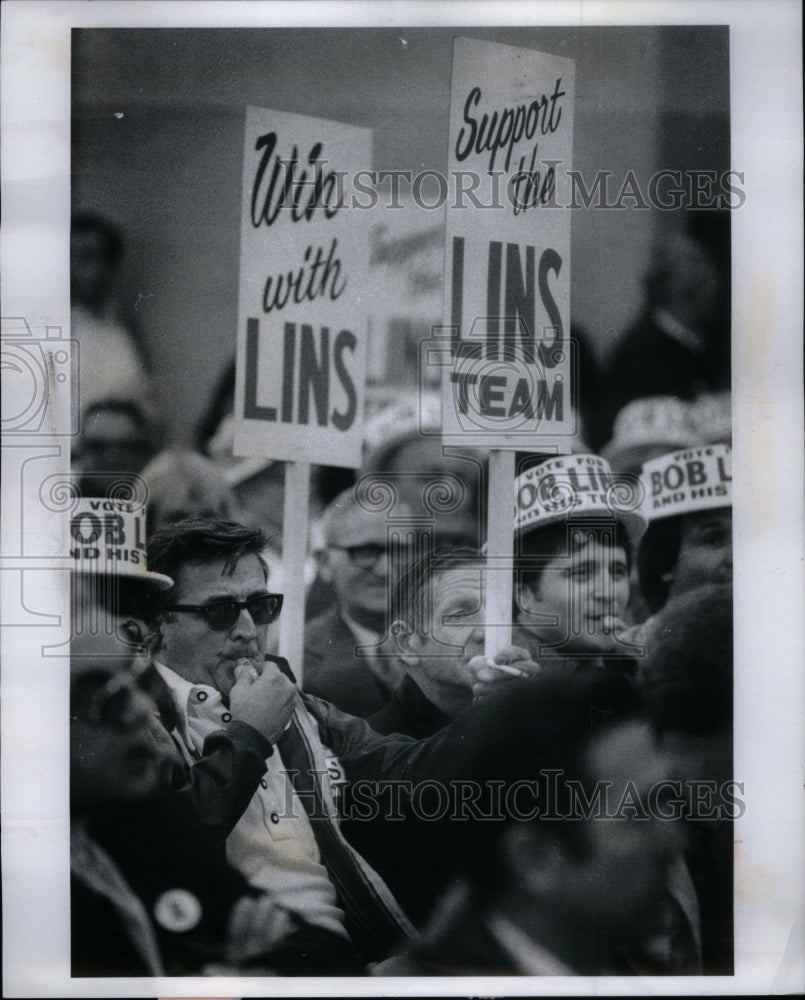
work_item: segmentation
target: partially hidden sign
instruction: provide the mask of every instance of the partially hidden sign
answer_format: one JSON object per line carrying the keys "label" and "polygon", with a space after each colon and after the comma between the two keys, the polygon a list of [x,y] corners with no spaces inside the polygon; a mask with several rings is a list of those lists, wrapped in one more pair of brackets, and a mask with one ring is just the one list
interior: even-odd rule
{"label": "partially hidden sign", "polygon": [[367,325],[369,243],[366,213],[352,207],[352,179],[357,171],[371,168],[371,130],[252,107],[246,109],[241,230],[234,449],[236,454],[347,467],[360,465]]}
{"label": "partially hidden sign", "polygon": [[557,453],[568,453],[576,427],[571,402],[572,355],[569,336],[570,220],[567,173],[571,169],[575,65],[571,60],[520,48],[458,37],[454,42],[449,137],[449,171],[456,202],[447,213],[444,325],[439,363],[443,366],[442,429],[445,443]]}

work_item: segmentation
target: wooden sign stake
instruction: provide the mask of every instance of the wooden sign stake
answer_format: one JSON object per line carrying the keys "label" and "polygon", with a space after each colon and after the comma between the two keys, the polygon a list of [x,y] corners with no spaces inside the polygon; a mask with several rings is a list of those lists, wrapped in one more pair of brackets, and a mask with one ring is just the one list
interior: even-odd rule
{"label": "wooden sign stake", "polygon": [[310,462],[285,462],[285,469],[282,561],[285,593],[292,598],[285,601],[280,619],[279,640],[279,654],[287,659],[300,687],[302,682],[303,664],[305,612],[305,588],[304,573],[307,556],[309,528],[309,506]]}
{"label": "wooden sign stake", "polygon": [[487,554],[485,616],[485,656],[492,657],[511,642],[511,622],[513,593],[513,571],[512,567],[515,452],[511,450],[491,449],[489,461],[489,478],[487,524]]}

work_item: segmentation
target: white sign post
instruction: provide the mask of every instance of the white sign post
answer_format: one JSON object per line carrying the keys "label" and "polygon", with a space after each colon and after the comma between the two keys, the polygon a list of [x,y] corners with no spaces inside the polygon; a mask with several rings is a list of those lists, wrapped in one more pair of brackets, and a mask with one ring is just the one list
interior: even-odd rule
{"label": "white sign post", "polygon": [[454,41],[448,164],[455,200],[447,214],[444,326],[449,342],[443,363],[442,428],[444,443],[491,448],[487,540],[486,651],[491,656],[510,641],[510,629],[498,624],[511,620],[514,451],[567,454],[576,428],[570,397],[572,360],[569,336],[570,214],[567,208],[572,149],[575,66],[574,61],[525,49],[459,37]]}
{"label": "white sign post", "polygon": [[[234,453],[286,461],[283,533],[283,569],[289,591],[304,595],[303,572],[307,552],[309,473],[311,463],[350,467],[360,466],[367,327],[366,316],[369,253],[367,215],[352,206],[352,177],[371,166],[371,131],[313,118],[250,107],[246,109],[241,231]],[[287,601],[280,623],[280,650],[301,680],[304,618],[304,601]]]}

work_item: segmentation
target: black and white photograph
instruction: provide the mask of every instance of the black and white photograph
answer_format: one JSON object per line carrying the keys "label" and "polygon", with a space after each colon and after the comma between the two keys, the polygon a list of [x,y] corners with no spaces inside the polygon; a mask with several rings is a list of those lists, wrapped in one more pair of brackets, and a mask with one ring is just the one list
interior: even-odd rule
{"label": "black and white photograph", "polygon": [[803,209],[801,9],[794,2],[278,3],[10,2],[4,3],[2,45],[2,638],[3,993],[5,997],[794,994],[805,989],[803,509]]}

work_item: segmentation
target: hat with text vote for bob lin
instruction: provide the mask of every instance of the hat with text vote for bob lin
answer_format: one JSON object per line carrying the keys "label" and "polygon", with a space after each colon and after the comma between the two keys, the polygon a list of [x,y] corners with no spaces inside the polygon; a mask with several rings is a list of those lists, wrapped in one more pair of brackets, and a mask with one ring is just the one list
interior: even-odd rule
{"label": "hat with text vote for bob lin", "polygon": [[623,524],[632,545],[636,548],[646,529],[646,521],[641,511],[643,500],[643,487],[639,476],[614,473],[606,460],[600,456],[587,454],[571,454],[551,458],[521,473],[515,480],[515,534],[520,536],[548,525],[575,518]]}
{"label": "hat with text vote for bob lin", "polygon": [[723,443],[678,449],[645,463],[641,475],[645,498],[642,511],[648,522],[665,518],[732,506],[732,466],[730,445]]}
{"label": "hat with text vote for bob lin", "polygon": [[144,500],[136,499],[82,498],[76,500],[70,511],[70,555],[73,573],[88,577],[113,579],[130,589],[146,594],[156,593],[174,586],[170,576],[148,571],[146,553],[146,506]]}

